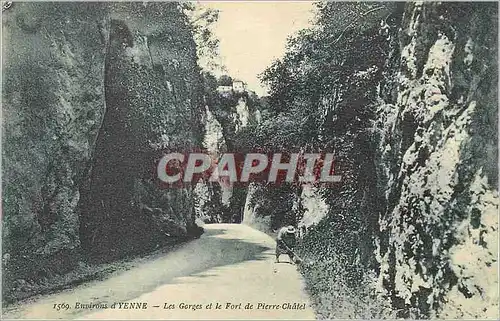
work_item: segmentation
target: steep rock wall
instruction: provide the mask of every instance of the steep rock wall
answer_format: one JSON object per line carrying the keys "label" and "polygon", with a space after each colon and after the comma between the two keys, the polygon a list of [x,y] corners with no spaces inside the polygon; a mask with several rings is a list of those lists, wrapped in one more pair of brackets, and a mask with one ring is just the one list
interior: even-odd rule
{"label": "steep rock wall", "polygon": [[2,119],[3,207],[3,238],[4,290],[18,286],[12,283],[13,278],[28,279],[42,279],[54,273],[65,272],[75,264],[79,246],[77,205],[80,198],[79,187],[86,175],[105,110],[104,83],[104,65],[108,28],[107,9],[94,3],[76,4],[26,2],[14,4],[3,13],[3,115]]}
{"label": "steep rock wall", "polygon": [[382,196],[386,201],[386,209],[379,219],[380,231],[376,241],[378,248],[376,255],[380,264],[379,289],[391,298],[394,305],[403,315],[416,317],[435,316],[450,318],[498,317],[498,257],[497,114],[497,43],[497,5],[463,3],[459,4],[409,3],[406,7],[400,35],[401,54],[399,71],[387,80],[395,84],[392,89],[396,99],[380,106],[377,121],[379,140],[377,160],[377,175]]}
{"label": "steep rock wall", "polygon": [[[322,100],[302,104],[292,112],[300,120],[301,110],[325,108],[317,118],[326,124],[323,134],[331,138],[342,177],[341,185],[319,190],[316,195],[301,194],[299,206],[295,204],[296,190],[253,188],[247,197],[245,223],[265,216],[263,231],[273,230],[276,225],[313,222],[299,243],[298,252],[306,263],[301,267],[318,316],[325,318],[429,318],[498,318],[498,177],[497,28],[497,3],[398,3],[363,31],[354,29],[348,34],[333,28],[320,28],[306,44],[303,52],[286,60],[270,69],[271,78],[277,85],[270,100],[276,109],[284,102],[307,101],[316,93]],[[317,71],[328,70],[326,77],[337,71],[346,81],[332,85],[338,76],[317,87],[316,82],[301,84],[302,79],[308,79],[307,68]],[[341,12],[342,5],[324,4],[326,27],[335,19],[328,12]],[[345,39],[348,55],[341,57],[343,46],[331,46],[330,39]],[[297,129],[286,132],[296,134],[294,143],[307,133],[296,124]],[[308,200],[328,206],[315,209],[307,205]],[[288,79],[296,69],[304,73],[299,77]],[[381,295],[377,299],[372,296],[374,289]],[[313,88],[319,93],[302,90]]]}
{"label": "steep rock wall", "polygon": [[3,115],[2,119],[3,195],[3,288],[6,301],[14,291],[29,291],[28,287],[35,282],[48,282],[53,275],[68,272],[89,255],[95,258],[108,260],[150,249],[167,242],[175,242],[200,233],[194,222],[192,191],[188,188],[163,190],[155,182],[156,162],[165,150],[187,150],[201,145],[203,134],[203,113],[199,87],[201,82],[190,25],[176,3],[16,3],[3,12]]}
{"label": "steep rock wall", "polygon": [[[216,152],[220,154],[225,152],[236,153],[241,157],[240,134],[251,125],[257,124],[259,120],[258,106],[260,102],[256,94],[250,91],[240,92],[233,92],[226,94],[219,94],[216,90],[216,83],[212,82],[207,95],[207,105],[209,114],[213,117],[213,121],[217,123],[215,136],[223,142],[218,148]],[[212,212],[211,216],[215,215],[214,219],[224,222],[240,223],[244,217],[244,211],[247,193],[247,187],[239,187],[211,184],[212,193],[213,197],[211,203],[216,206],[211,206],[211,208],[222,210],[223,213]],[[206,143],[213,141],[213,137],[211,138],[207,137]],[[211,133],[207,130],[207,135]]]}
{"label": "steep rock wall", "polygon": [[[196,232],[192,188],[172,188],[161,190],[155,178],[156,162],[164,151],[189,151],[200,147],[203,138],[201,80],[196,60],[195,46],[186,18],[175,3],[125,3],[112,5],[110,35],[110,43],[106,60],[106,91],[107,109],[96,147],[97,153],[85,199],[82,203],[82,226],[80,234],[85,247],[89,252],[106,259],[139,252],[175,238],[181,238]],[[123,245],[115,248],[114,243]]]}

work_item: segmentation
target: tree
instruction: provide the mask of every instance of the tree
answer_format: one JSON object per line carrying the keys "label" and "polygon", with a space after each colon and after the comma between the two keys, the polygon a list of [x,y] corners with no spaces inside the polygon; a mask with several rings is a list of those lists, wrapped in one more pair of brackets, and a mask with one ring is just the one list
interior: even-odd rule
{"label": "tree", "polygon": [[185,13],[189,18],[193,34],[193,36],[197,46],[198,63],[202,68],[212,72],[225,72],[226,68],[222,62],[219,53],[219,39],[213,34],[213,26],[218,21],[219,11],[214,9],[204,7],[203,5],[186,2],[180,4]]}
{"label": "tree", "polygon": [[217,82],[219,86],[232,86],[233,80],[230,76],[226,75],[221,75],[223,76],[220,76]]}

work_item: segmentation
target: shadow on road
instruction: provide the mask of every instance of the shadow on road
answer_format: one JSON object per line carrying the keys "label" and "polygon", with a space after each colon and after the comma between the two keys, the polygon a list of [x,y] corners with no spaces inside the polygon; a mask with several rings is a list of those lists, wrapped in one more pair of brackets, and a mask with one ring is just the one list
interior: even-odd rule
{"label": "shadow on road", "polygon": [[273,261],[274,245],[272,239],[262,233],[245,226],[206,226],[205,232],[200,238],[178,246],[170,252],[163,255],[159,254],[149,258],[129,270],[118,273],[104,280],[95,281],[84,284],[71,290],[39,298],[38,300],[18,311],[12,311],[14,315],[34,319],[74,318],[90,312],[84,309],[71,309],[67,311],[57,311],[51,308],[54,303],[67,302],[73,303],[78,302],[110,304],[114,302],[125,302],[139,297],[166,285],[198,283],[185,277],[199,278],[198,280],[208,280],[212,277],[216,279],[221,276],[225,276],[225,271],[220,272],[219,268],[232,266],[233,279],[244,275],[239,274],[242,267],[239,263],[266,260]]}
{"label": "shadow on road", "polygon": [[[210,275],[202,273],[209,270],[240,263],[245,261],[260,260],[264,260],[273,255],[273,248],[256,242],[252,242],[238,238],[234,232],[228,233],[226,229],[207,228],[201,238],[192,241],[181,246],[176,250],[161,257],[125,272],[108,281],[122,282],[120,280],[129,283],[133,280],[143,281],[135,285],[131,284],[127,286],[129,292],[123,300],[128,300],[136,297],[144,293],[149,292],[165,284],[173,284],[177,283],[176,278],[193,276],[203,278],[209,277]],[[114,291],[114,287],[110,284],[112,291]],[[113,297],[120,296],[114,294]]]}
{"label": "shadow on road", "polygon": [[[255,230],[247,226],[234,224],[219,224],[211,226],[204,226],[206,232],[201,238],[188,243],[174,251],[140,266],[137,270],[122,274],[121,279],[129,282],[125,287],[129,291],[120,293],[114,292],[110,297],[116,302],[146,302],[154,308],[141,310],[122,310],[104,309],[85,315],[83,319],[191,319],[232,319],[314,319],[314,312],[309,307],[309,302],[298,272],[292,264],[282,264],[278,266],[274,263],[275,241],[264,233]],[[296,309],[279,309],[257,308],[258,305],[280,306],[289,302],[298,303],[305,308]],[[119,284],[110,284],[110,288],[114,291],[120,288]],[[243,309],[248,303],[256,308]],[[214,309],[205,307],[213,305],[220,306]]]}

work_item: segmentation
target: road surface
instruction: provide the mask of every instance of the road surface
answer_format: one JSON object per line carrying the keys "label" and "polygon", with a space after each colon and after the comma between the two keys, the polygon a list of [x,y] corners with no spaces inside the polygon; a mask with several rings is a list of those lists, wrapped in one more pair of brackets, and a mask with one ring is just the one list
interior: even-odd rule
{"label": "road surface", "polygon": [[[303,288],[303,281],[295,266],[290,263],[274,263],[274,240],[269,236],[246,225],[234,224],[210,224],[204,226],[205,232],[201,238],[187,243],[164,255],[152,258],[127,271],[122,272],[102,281],[94,281],[64,292],[43,297],[3,316],[4,319],[16,318],[43,319],[189,319],[315,319],[309,300]],[[54,304],[67,304],[60,310],[54,309]],[[286,261],[289,257],[281,256],[281,260]],[[88,308],[81,308],[84,304]]]}

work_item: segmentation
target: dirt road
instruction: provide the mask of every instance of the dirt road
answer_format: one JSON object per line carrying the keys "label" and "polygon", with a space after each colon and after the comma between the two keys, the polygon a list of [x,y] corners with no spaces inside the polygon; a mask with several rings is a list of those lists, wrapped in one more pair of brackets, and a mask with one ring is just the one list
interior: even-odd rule
{"label": "dirt road", "polygon": [[[315,317],[303,288],[303,282],[295,266],[288,263],[274,263],[274,240],[265,234],[244,225],[232,224],[212,224],[204,226],[206,232],[201,238],[183,245],[163,256],[153,258],[129,270],[113,276],[103,281],[91,282],[61,293],[43,297],[3,316],[4,319],[19,318],[39,319],[43,318],[52,319],[187,319],[314,319]],[[54,304],[65,304],[60,311],[54,308]],[[282,255],[281,261],[289,259]]]}

